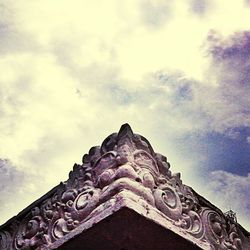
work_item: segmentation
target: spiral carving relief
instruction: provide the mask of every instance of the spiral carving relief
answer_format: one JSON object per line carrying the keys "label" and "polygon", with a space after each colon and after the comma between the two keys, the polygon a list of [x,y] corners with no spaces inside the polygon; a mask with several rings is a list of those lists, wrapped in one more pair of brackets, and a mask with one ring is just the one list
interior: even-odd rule
{"label": "spiral carving relief", "polygon": [[208,241],[216,248],[214,249],[223,250],[231,249],[236,250],[241,250],[242,248],[242,244],[237,233],[228,231],[227,227],[227,223],[225,219],[220,215],[216,212],[208,208],[204,208],[201,213],[205,229],[205,236]]}
{"label": "spiral carving relief", "polygon": [[182,208],[180,199],[177,193],[173,188],[169,186],[165,186],[160,189],[156,189],[154,193],[156,207],[166,215],[170,218],[174,220],[178,220],[181,216]]}
{"label": "spiral carving relief", "polygon": [[91,148],[88,154],[84,154],[82,165],[75,164],[66,182],[61,183],[58,187],[39,203],[35,204],[32,209],[23,215],[15,229],[11,223],[7,230],[0,231],[0,249],[7,250],[19,249],[21,250],[38,249],[43,246],[48,246],[73,231],[82,223],[86,222],[93,215],[100,213],[104,209],[114,204],[119,193],[124,191],[134,201],[143,200],[145,204],[155,210],[165,219],[195,239],[209,243],[214,250],[243,250],[242,235],[240,238],[237,224],[230,221],[220,212],[204,201],[189,187],[183,184],[180,178],[180,174],[172,174],[167,158],[161,154],[155,153],[149,142],[144,137],[134,134],[128,125],[123,125],[119,132],[112,134],[104,140],[101,146]]}

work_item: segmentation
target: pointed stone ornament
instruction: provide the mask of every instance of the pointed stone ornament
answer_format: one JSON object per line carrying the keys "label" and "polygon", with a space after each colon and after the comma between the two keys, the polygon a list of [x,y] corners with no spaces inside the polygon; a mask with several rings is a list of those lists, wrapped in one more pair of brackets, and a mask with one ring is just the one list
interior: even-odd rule
{"label": "pointed stone ornament", "polygon": [[125,123],[127,124],[123,124],[120,129],[118,133],[118,138],[121,138],[125,136],[132,138],[133,136],[134,135],[132,130],[129,124]]}
{"label": "pointed stone ornament", "polygon": [[56,249],[66,250],[99,249],[168,249],[178,250],[182,249],[241,250],[250,249],[250,234],[234,220],[195,192],[192,188],[183,184],[179,173],[173,175],[166,157],[154,151],[147,139],[140,135],[134,134],[129,124],[123,124],[118,133],[113,133],[104,140],[101,146],[93,147],[83,156],[82,165],[75,164],[67,181],[61,183],[41,198],[29,206],[16,216],[0,227],[0,250],[20,250],[39,249],[43,250]]}

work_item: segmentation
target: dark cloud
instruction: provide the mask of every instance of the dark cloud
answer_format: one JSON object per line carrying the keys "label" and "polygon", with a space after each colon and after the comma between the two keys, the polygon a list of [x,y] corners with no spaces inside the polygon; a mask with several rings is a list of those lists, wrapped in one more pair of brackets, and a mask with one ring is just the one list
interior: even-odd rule
{"label": "dark cloud", "polygon": [[[243,64],[247,63],[250,59],[250,31],[239,32],[234,34],[228,38],[224,39],[219,34],[214,31],[211,31],[208,37],[208,41],[210,42],[210,51],[216,60],[220,62],[225,61],[232,61],[230,62],[234,64],[232,66],[236,65],[240,66]],[[234,60],[238,60],[234,63],[233,62]]]}
{"label": "dark cloud", "polygon": [[240,32],[236,33],[227,39],[219,38],[219,35],[215,33],[211,33],[209,37],[210,47],[210,53],[212,54],[214,62],[218,65],[223,67],[225,73],[224,75],[227,82],[232,82],[237,85],[242,85],[240,86],[246,85],[250,86],[250,31],[246,31],[244,32]]}
{"label": "dark cloud", "polygon": [[217,120],[220,119],[226,129],[237,127],[250,127],[250,111],[249,109],[250,103],[250,32],[248,31],[235,33],[228,37],[224,37],[216,31],[211,31],[208,36],[208,52],[211,59],[211,65],[208,74],[208,81],[212,81],[215,86],[206,92],[210,94],[210,106],[207,107],[208,112],[213,113]]}

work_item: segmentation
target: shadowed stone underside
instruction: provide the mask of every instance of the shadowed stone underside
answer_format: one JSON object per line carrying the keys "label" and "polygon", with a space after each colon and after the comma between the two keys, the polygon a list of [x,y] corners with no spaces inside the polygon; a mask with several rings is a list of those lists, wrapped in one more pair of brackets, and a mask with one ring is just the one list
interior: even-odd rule
{"label": "shadowed stone underside", "polygon": [[73,169],[70,173],[67,181],[60,184],[9,221],[0,227],[0,250],[57,249],[65,250],[72,249],[76,250],[89,249],[198,249],[241,250],[250,249],[250,237],[248,232],[237,223],[199,195],[191,188],[183,184],[180,178],[180,174],[172,174],[167,158],[159,153],[155,153],[149,142],[143,136],[133,133],[129,125],[125,123],[118,133],[114,133],[107,137],[100,147],[92,147],[88,154],[83,155],[83,165],[75,164]]}

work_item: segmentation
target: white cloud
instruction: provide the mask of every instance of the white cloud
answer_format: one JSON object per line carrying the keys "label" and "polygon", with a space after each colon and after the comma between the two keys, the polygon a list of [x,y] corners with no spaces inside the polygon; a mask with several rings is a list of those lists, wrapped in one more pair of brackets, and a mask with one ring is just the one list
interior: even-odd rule
{"label": "white cloud", "polygon": [[250,136],[249,135],[246,139],[248,144],[249,143],[250,145]]}

